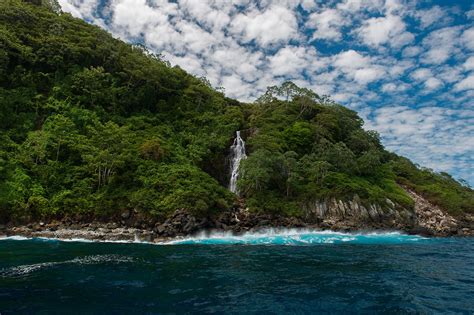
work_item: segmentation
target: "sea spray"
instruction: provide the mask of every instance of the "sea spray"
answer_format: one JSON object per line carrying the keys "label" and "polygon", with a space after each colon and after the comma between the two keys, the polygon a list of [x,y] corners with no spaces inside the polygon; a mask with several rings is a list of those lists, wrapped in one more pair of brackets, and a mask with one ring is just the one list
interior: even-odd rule
{"label": "sea spray", "polygon": [[424,241],[430,241],[430,239],[416,235],[409,235],[396,232],[378,232],[356,233],[348,233],[329,231],[322,231],[306,229],[266,229],[255,232],[249,232],[237,235],[230,232],[217,231],[209,232],[203,232],[195,236],[172,240],[162,243],[166,245],[195,244],[218,245],[229,245],[233,244],[250,245],[305,245],[350,243],[359,244],[397,244],[410,243]]}

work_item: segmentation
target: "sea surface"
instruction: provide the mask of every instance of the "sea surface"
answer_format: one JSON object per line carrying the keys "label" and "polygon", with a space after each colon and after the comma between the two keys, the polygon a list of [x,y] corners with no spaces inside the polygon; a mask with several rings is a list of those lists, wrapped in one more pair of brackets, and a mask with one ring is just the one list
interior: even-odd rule
{"label": "sea surface", "polygon": [[350,234],[293,230],[271,231],[258,234],[250,234],[237,237],[227,234],[203,235],[162,244],[124,243],[102,243],[40,239],[6,238],[0,240],[0,314],[183,314],[187,313],[246,314],[307,314],[324,313],[397,314],[401,313],[422,314],[444,313],[459,314],[474,314],[474,238],[426,238],[395,233],[375,234]]}

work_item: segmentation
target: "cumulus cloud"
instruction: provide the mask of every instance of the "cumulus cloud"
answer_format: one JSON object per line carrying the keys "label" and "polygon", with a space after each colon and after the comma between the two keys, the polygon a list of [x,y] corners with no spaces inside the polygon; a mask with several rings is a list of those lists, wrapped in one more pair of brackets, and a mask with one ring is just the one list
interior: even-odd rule
{"label": "cumulus cloud", "polygon": [[338,67],[344,70],[361,68],[369,64],[370,63],[370,59],[369,58],[364,56],[360,53],[354,50],[347,50],[349,51],[342,52],[335,56],[334,66]]}
{"label": "cumulus cloud", "polygon": [[402,82],[398,82],[394,83],[392,82],[382,84],[381,91],[387,93],[398,92],[402,92],[408,89],[409,87],[406,83]]}
{"label": "cumulus cloud", "polygon": [[466,16],[470,19],[474,19],[474,9],[472,10],[470,10],[466,12]]}
{"label": "cumulus cloud", "polygon": [[436,78],[433,77],[426,80],[425,85],[426,89],[430,90],[434,90],[437,89],[443,85],[443,82],[440,80]]}
{"label": "cumulus cloud", "polygon": [[472,56],[468,58],[463,65],[463,67],[467,70],[474,70],[474,56]]}
{"label": "cumulus cloud", "polygon": [[385,72],[383,69],[374,67],[372,68],[365,68],[356,70],[354,74],[354,78],[358,83],[365,84],[375,81],[379,79],[383,76],[384,76]]}
{"label": "cumulus cloud", "polygon": [[231,31],[234,35],[238,36],[240,40],[246,43],[254,40],[262,46],[266,46],[282,42],[287,42],[291,39],[297,36],[297,20],[294,12],[283,7],[276,5],[274,5],[262,12],[256,9],[245,13],[240,13],[235,17],[231,23]]}
{"label": "cumulus cloud", "polygon": [[414,35],[406,31],[406,25],[400,16],[392,15],[388,15],[383,17],[377,17],[371,18],[364,22],[362,26],[356,31],[365,44],[369,46],[376,47],[381,45],[388,44],[393,47],[401,47],[408,44],[414,40]]}
{"label": "cumulus cloud", "polygon": [[342,36],[341,31],[341,27],[347,23],[346,21],[339,11],[335,9],[328,9],[321,12],[317,12],[313,13],[309,16],[309,21],[307,22],[307,26],[315,30],[312,36],[312,39],[341,40]]}
{"label": "cumulus cloud", "polygon": [[269,57],[269,68],[272,73],[276,76],[284,76],[288,77],[295,78],[299,77],[305,70],[313,70],[311,66],[317,63],[317,58],[316,51],[313,47],[308,49],[303,47],[289,46],[282,48],[273,56]]}
{"label": "cumulus cloud", "polygon": [[420,54],[423,50],[421,47],[417,46],[411,46],[404,48],[402,52],[402,56],[405,57],[414,57]]}
{"label": "cumulus cloud", "polygon": [[435,30],[430,33],[423,40],[423,45],[427,50],[422,57],[421,62],[428,64],[441,64],[445,62],[454,55],[459,52],[458,41],[456,40],[460,37],[461,27],[457,26],[453,26]]}
{"label": "cumulus cloud", "polygon": [[419,68],[412,72],[410,75],[414,80],[421,81],[427,80],[429,78],[433,76],[432,72],[430,69],[426,68]]}
{"label": "cumulus cloud", "polygon": [[432,25],[447,22],[448,22],[452,19],[446,14],[446,9],[442,9],[440,6],[436,5],[431,8],[415,12],[415,17],[419,19],[420,25],[422,28],[426,28],[432,26]]}
{"label": "cumulus cloud", "polygon": [[472,74],[462,80],[460,82],[456,83],[454,88],[456,91],[469,90],[474,90],[474,74]]}
{"label": "cumulus cloud", "polygon": [[470,28],[465,30],[462,35],[462,41],[466,47],[472,51],[474,51],[474,27],[472,27]]}

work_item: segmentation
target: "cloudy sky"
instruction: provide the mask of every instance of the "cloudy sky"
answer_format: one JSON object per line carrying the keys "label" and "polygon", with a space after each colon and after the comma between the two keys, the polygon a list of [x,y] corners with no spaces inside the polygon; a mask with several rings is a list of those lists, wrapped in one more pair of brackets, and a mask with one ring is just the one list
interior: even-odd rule
{"label": "cloudy sky", "polygon": [[366,121],[365,129],[377,129],[388,149],[410,158],[419,164],[440,171],[448,171],[456,178],[464,178],[474,187],[474,4],[468,0],[449,1],[357,0],[328,1],[312,0],[249,1],[241,0],[59,0],[63,10],[108,30],[115,36],[132,43],[142,43],[171,62],[198,76],[206,76],[215,87],[224,87],[227,95],[243,101],[251,101],[264,92],[267,86],[291,80],[320,94],[327,94],[340,103],[357,111]]}

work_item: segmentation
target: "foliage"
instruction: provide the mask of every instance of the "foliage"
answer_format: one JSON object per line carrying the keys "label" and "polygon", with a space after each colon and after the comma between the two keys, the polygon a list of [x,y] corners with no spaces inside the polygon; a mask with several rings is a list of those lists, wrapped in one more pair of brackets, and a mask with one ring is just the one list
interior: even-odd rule
{"label": "foliage", "polygon": [[79,213],[106,215],[124,208],[131,208],[154,215],[165,214],[179,208],[186,208],[202,215],[227,209],[233,202],[233,196],[203,168],[207,161],[225,154],[230,139],[243,120],[242,112],[235,102],[212,88],[208,81],[191,76],[178,67],[172,67],[142,47],[129,45],[114,39],[104,31],[72,17],[68,14],[58,13],[56,1],[35,1],[25,2],[9,0],[0,3],[0,137],[0,220],[11,218],[28,220],[34,218]]}
{"label": "foliage", "polygon": [[461,185],[446,174],[439,174],[418,168],[407,160],[403,160],[384,150],[378,134],[374,131],[367,131],[362,128],[363,122],[356,113],[333,102],[326,97],[322,98],[314,94],[310,97],[302,97],[305,93],[291,82],[286,82],[281,86],[272,86],[253,106],[249,120],[249,128],[256,131],[248,138],[249,158],[242,163],[242,175],[239,181],[240,190],[250,206],[256,211],[268,211],[269,204],[282,213],[295,214],[295,207],[301,209],[303,204],[332,197],[347,199],[357,195],[365,203],[376,203],[388,207],[387,198],[404,208],[413,208],[413,201],[399,185],[399,182],[421,193],[453,214],[460,214],[464,212],[473,212],[473,191]]}
{"label": "foliage", "polygon": [[466,212],[474,214],[474,197],[473,190],[466,185],[462,185],[448,174],[444,172],[437,173],[430,169],[422,168],[421,169],[405,158],[393,155],[393,159],[389,163],[394,172],[397,176],[398,181],[402,184],[420,193],[434,203],[447,210],[454,215],[459,215]]}

